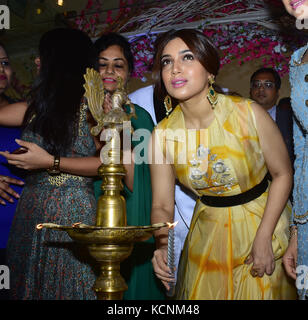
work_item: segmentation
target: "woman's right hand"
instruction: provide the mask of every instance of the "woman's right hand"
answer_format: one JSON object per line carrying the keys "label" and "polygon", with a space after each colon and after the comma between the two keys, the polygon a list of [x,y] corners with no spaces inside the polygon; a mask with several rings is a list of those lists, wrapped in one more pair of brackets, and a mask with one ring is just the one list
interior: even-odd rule
{"label": "woman's right hand", "polygon": [[23,181],[8,177],[9,176],[0,175],[0,204],[4,205],[7,203],[3,200],[9,201],[7,202],[13,203],[14,201],[12,197],[11,196],[15,197],[17,199],[19,198],[19,194],[14,191],[9,185],[11,184],[20,185],[24,185],[24,183]]}
{"label": "woman's right hand", "polygon": [[168,290],[170,289],[169,284],[171,282],[175,282],[175,279],[174,274],[175,270],[173,270],[173,273],[167,265],[167,246],[164,246],[154,251],[154,255],[152,259],[153,268],[156,275],[162,282],[163,284],[166,288]]}
{"label": "woman's right hand", "polygon": [[52,167],[54,157],[45,150],[38,145],[34,143],[16,139],[14,140],[21,146],[26,148],[27,152],[19,154],[10,153],[6,151],[4,152],[0,151],[0,155],[4,156],[8,161],[8,163],[22,169],[27,170],[46,169]]}
{"label": "woman's right hand", "polygon": [[289,245],[284,255],[282,260],[287,274],[293,279],[296,280],[296,272],[297,252],[297,232],[295,235],[294,233],[290,240]]}

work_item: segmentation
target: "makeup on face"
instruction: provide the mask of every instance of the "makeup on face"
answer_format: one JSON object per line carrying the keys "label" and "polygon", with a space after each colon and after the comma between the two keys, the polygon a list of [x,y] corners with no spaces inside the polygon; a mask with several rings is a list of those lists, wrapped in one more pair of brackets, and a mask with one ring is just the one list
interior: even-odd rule
{"label": "makeup on face", "polygon": [[285,8],[289,14],[293,15],[295,18],[300,19],[307,19],[308,17],[308,1],[306,0],[282,0],[283,4],[284,4]]}
{"label": "makeup on face", "polygon": [[121,47],[117,45],[113,45],[104,50],[100,52],[99,57],[99,71],[106,90],[112,92],[116,90],[117,84],[117,77],[121,77],[123,79],[124,85],[127,81],[128,77],[128,64],[126,58],[125,58]]}
{"label": "makeup on face", "polygon": [[183,78],[175,78],[177,79],[173,79],[171,82],[173,87],[175,88],[179,88],[185,86],[185,85],[187,82],[187,80]]}
{"label": "makeup on face", "polygon": [[166,71],[170,71],[172,73],[171,84],[173,88],[181,88],[185,86],[188,82],[188,79],[182,76],[183,75],[179,76],[177,75],[182,73],[183,67],[185,70],[185,66],[195,60],[193,53],[189,50],[183,50],[179,51],[178,55],[174,57],[170,55],[163,55],[161,59],[162,68]]}
{"label": "makeup on face", "polygon": [[169,95],[181,101],[186,101],[192,98],[200,95],[206,96],[206,92],[208,89],[208,80],[209,74],[201,64],[194,54],[182,39],[176,38],[167,43],[162,53],[161,60],[161,69],[162,79]]}
{"label": "makeup on face", "polygon": [[9,59],[4,49],[0,46],[0,89],[2,93],[4,89],[5,91],[9,85],[13,74]]}
{"label": "makeup on face", "polygon": [[3,77],[7,78],[7,75],[5,74],[6,70],[10,69],[11,68],[10,63],[7,56],[5,56],[1,55],[0,58],[0,73]]}
{"label": "makeup on face", "polygon": [[291,2],[290,0],[290,5],[293,10],[295,10],[299,7],[303,5],[306,1],[307,0],[292,0]]}

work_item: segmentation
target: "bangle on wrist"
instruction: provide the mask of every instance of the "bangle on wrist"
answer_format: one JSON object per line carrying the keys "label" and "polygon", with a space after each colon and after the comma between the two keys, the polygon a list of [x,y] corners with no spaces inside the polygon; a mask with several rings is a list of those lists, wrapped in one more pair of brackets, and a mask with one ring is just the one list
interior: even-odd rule
{"label": "bangle on wrist", "polygon": [[47,169],[46,169],[49,175],[59,175],[61,173],[60,168],[60,156],[56,156],[55,154],[54,159],[54,161],[53,166]]}
{"label": "bangle on wrist", "polygon": [[291,228],[290,226],[289,241],[292,237],[297,236],[298,232],[298,230],[296,226],[294,224]]}

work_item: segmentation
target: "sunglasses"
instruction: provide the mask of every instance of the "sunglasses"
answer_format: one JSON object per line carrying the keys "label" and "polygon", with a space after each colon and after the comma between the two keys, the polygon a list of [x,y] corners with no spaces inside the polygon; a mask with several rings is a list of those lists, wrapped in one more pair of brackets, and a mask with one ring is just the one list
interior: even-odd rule
{"label": "sunglasses", "polygon": [[270,81],[266,81],[254,80],[256,81],[252,81],[251,86],[251,88],[256,89],[258,89],[262,87],[265,89],[271,89],[275,88],[275,83],[274,83]]}

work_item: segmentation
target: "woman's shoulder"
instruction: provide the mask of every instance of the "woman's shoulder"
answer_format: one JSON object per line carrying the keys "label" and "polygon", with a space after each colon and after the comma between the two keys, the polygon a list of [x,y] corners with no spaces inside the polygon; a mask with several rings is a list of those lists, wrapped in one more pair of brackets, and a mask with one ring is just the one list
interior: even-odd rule
{"label": "woman's shoulder", "polygon": [[168,129],[166,128],[172,129],[176,129],[184,127],[183,120],[182,111],[180,105],[177,105],[172,111],[169,115],[167,118],[167,116],[160,121],[155,127],[155,129]]}
{"label": "woman's shoulder", "polygon": [[256,103],[252,100],[241,96],[235,96],[222,94],[218,94],[218,103],[215,107],[215,114],[218,121],[221,125],[225,125],[227,120],[228,125],[238,126],[238,121],[250,123],[252,120],[255,125],[255,119],[254,115],[253,106]]}
{"label": "woman's shoulder", "polygon": [[235,104],[251,103],[252,100],[250,99],[237,94],[229,93],[231,94],[218,94],[219,98],[221,99],[225,99],[225,100]]}
{"label": "woman's shoulder", "polygon": [[254,101],[248,98],[237,95],[218,94],[219,103],[218,106],[220,105],[224,111],[225,113],[228,109],[231,113],[231,111],[235,111],[239,112],[244,111],[246,114],[246,111],[250,109],[252,104],[254,103]]}

